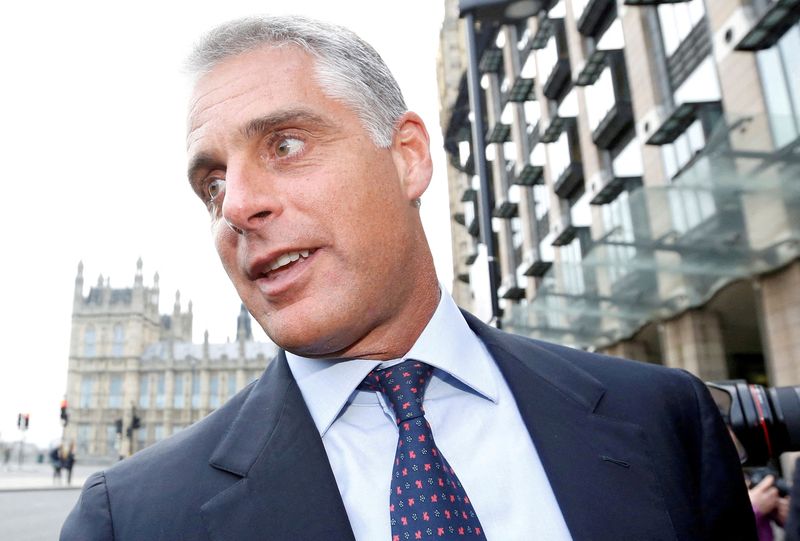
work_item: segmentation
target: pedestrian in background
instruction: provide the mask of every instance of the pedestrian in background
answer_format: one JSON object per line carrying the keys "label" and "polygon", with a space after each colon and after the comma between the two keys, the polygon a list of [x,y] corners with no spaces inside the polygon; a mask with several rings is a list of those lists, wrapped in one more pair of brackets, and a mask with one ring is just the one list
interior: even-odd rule
{"label": "pedestrian in background", "polygon": [[51,464],[53,468],[53,480],[54,484],[61,485],[61,471],[62,467],[61,452],[61,446],[57,446],[51,450],[50,455]]}
{"label": "pedestrian in background", "polygon": [[71,485],[71,480],[73,467],[75,463],[75,445],[72,441],[67,451],[62,454],[61,460],[62,464],[62,468],[66,470],[67,480],[67,486]]}

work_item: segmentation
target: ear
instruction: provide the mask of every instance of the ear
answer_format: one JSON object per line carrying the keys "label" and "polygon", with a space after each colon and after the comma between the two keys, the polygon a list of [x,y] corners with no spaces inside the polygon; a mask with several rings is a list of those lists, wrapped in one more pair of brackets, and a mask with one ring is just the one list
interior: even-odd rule
{"label": "ear", "polygon": [[432,175],[432,163],[429,146],[429,135],[421,118],[415,113],[409,111],[403,114],[397,122],[391,148],[393,158],[402,186],[403,192],[409,201],[413,201],[421,197],[429,185]]}

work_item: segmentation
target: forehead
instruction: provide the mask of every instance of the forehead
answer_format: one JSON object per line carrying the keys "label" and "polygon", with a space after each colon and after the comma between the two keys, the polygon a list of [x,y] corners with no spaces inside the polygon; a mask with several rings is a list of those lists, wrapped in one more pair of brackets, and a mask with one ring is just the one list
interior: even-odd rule
{"label": "forehead", "polygon": [[285,108],[296,108],[301,105],[324,107],[326,99],[317,81],[315,58],[298,47],[289,45],[277,46],[267,46],[226,58],[201,77],[194,86],[189,111],[187,144],[191,144],[200,131],[204,131],[209,123],[243,123],[254,114],[261,115]]}

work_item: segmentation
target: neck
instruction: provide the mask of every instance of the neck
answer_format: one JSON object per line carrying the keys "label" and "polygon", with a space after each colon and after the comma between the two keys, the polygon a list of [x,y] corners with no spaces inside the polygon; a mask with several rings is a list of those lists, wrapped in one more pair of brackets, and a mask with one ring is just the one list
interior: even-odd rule
{"label": "neck", "polygon": [[340,351],[323,356],[328,358],[351,359],[388,360],[403,357],[411,348],[418,339],[431,319],[439,302],[441,293],[434,274],[429,282],[424,287],[417,290],[413,296],[413,302],[406,303],[404,307],[390,319],[374,327],[371,332],[355,343]]}
{"label": "neck", "polygon": [[430,253],[429,251],[415,259],[414,279],[397,280],[403,286],[387,292],[386,305],[380,308],[384,313],[356,340],[341,350],[315,354],[307,351],[297,351],[293,353],[310,358],[388,360],[403,357],[412,347],[430,321],[438,305],[441,293]]}

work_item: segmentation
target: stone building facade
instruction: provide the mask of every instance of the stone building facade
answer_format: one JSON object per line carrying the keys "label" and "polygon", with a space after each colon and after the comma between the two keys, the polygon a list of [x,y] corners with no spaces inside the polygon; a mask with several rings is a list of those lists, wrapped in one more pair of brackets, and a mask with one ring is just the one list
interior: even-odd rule
{"label": "stone building facade", "polygon": [[[450,165],[451,215],[470,242],[454,244],[454,296],[463,305],[474,303],[485,286],[486,261],[475,257],[481,247],[477,205],[485,195],[492,213],[502,325],[513,332],[617,355],[688,369],[704,379],[738,378],[775,385],[800,385],[800,198],[800,28],[798,3],[779,0],[541,0],[505,3],[491,2],[491,10],[475,9],[478,72],[486,131],[484,148],[474,148],[465,51],[456,51],[451,42],[465,37],[457,0],[447,0],[447,21],[443,27],[440,66],[442,109],[442,124]],[[478,154],[486,156],[490,190],[481,194],[475,164]],[[522,6],[538,8],[521,17]],[[446,58],[454,53],[462,55],[460,63]]]}
{"label": "stone building facade", "polygon": [[[69,423],[64,431],[64,441],[75,441],[80,457],[102,459],[128,455],[172,434],[207,415],[260,374],[278,350],[274,344],[253,341],[249,313],[242,307],[238,317],[236,342],[210,345],[207,330],[203,344],[192,343],[192,302],[182,308],[179,291],[175,296],[172,314],[159,314],[159,277],[156,272],[151,286],[145,285],[139,259],[132,288],[114,288],[101,276],[84,296],[83,264],[79,264],[75,284],[67,384]],[[132,429],[134,417],[138,418],[138,428]]]}

